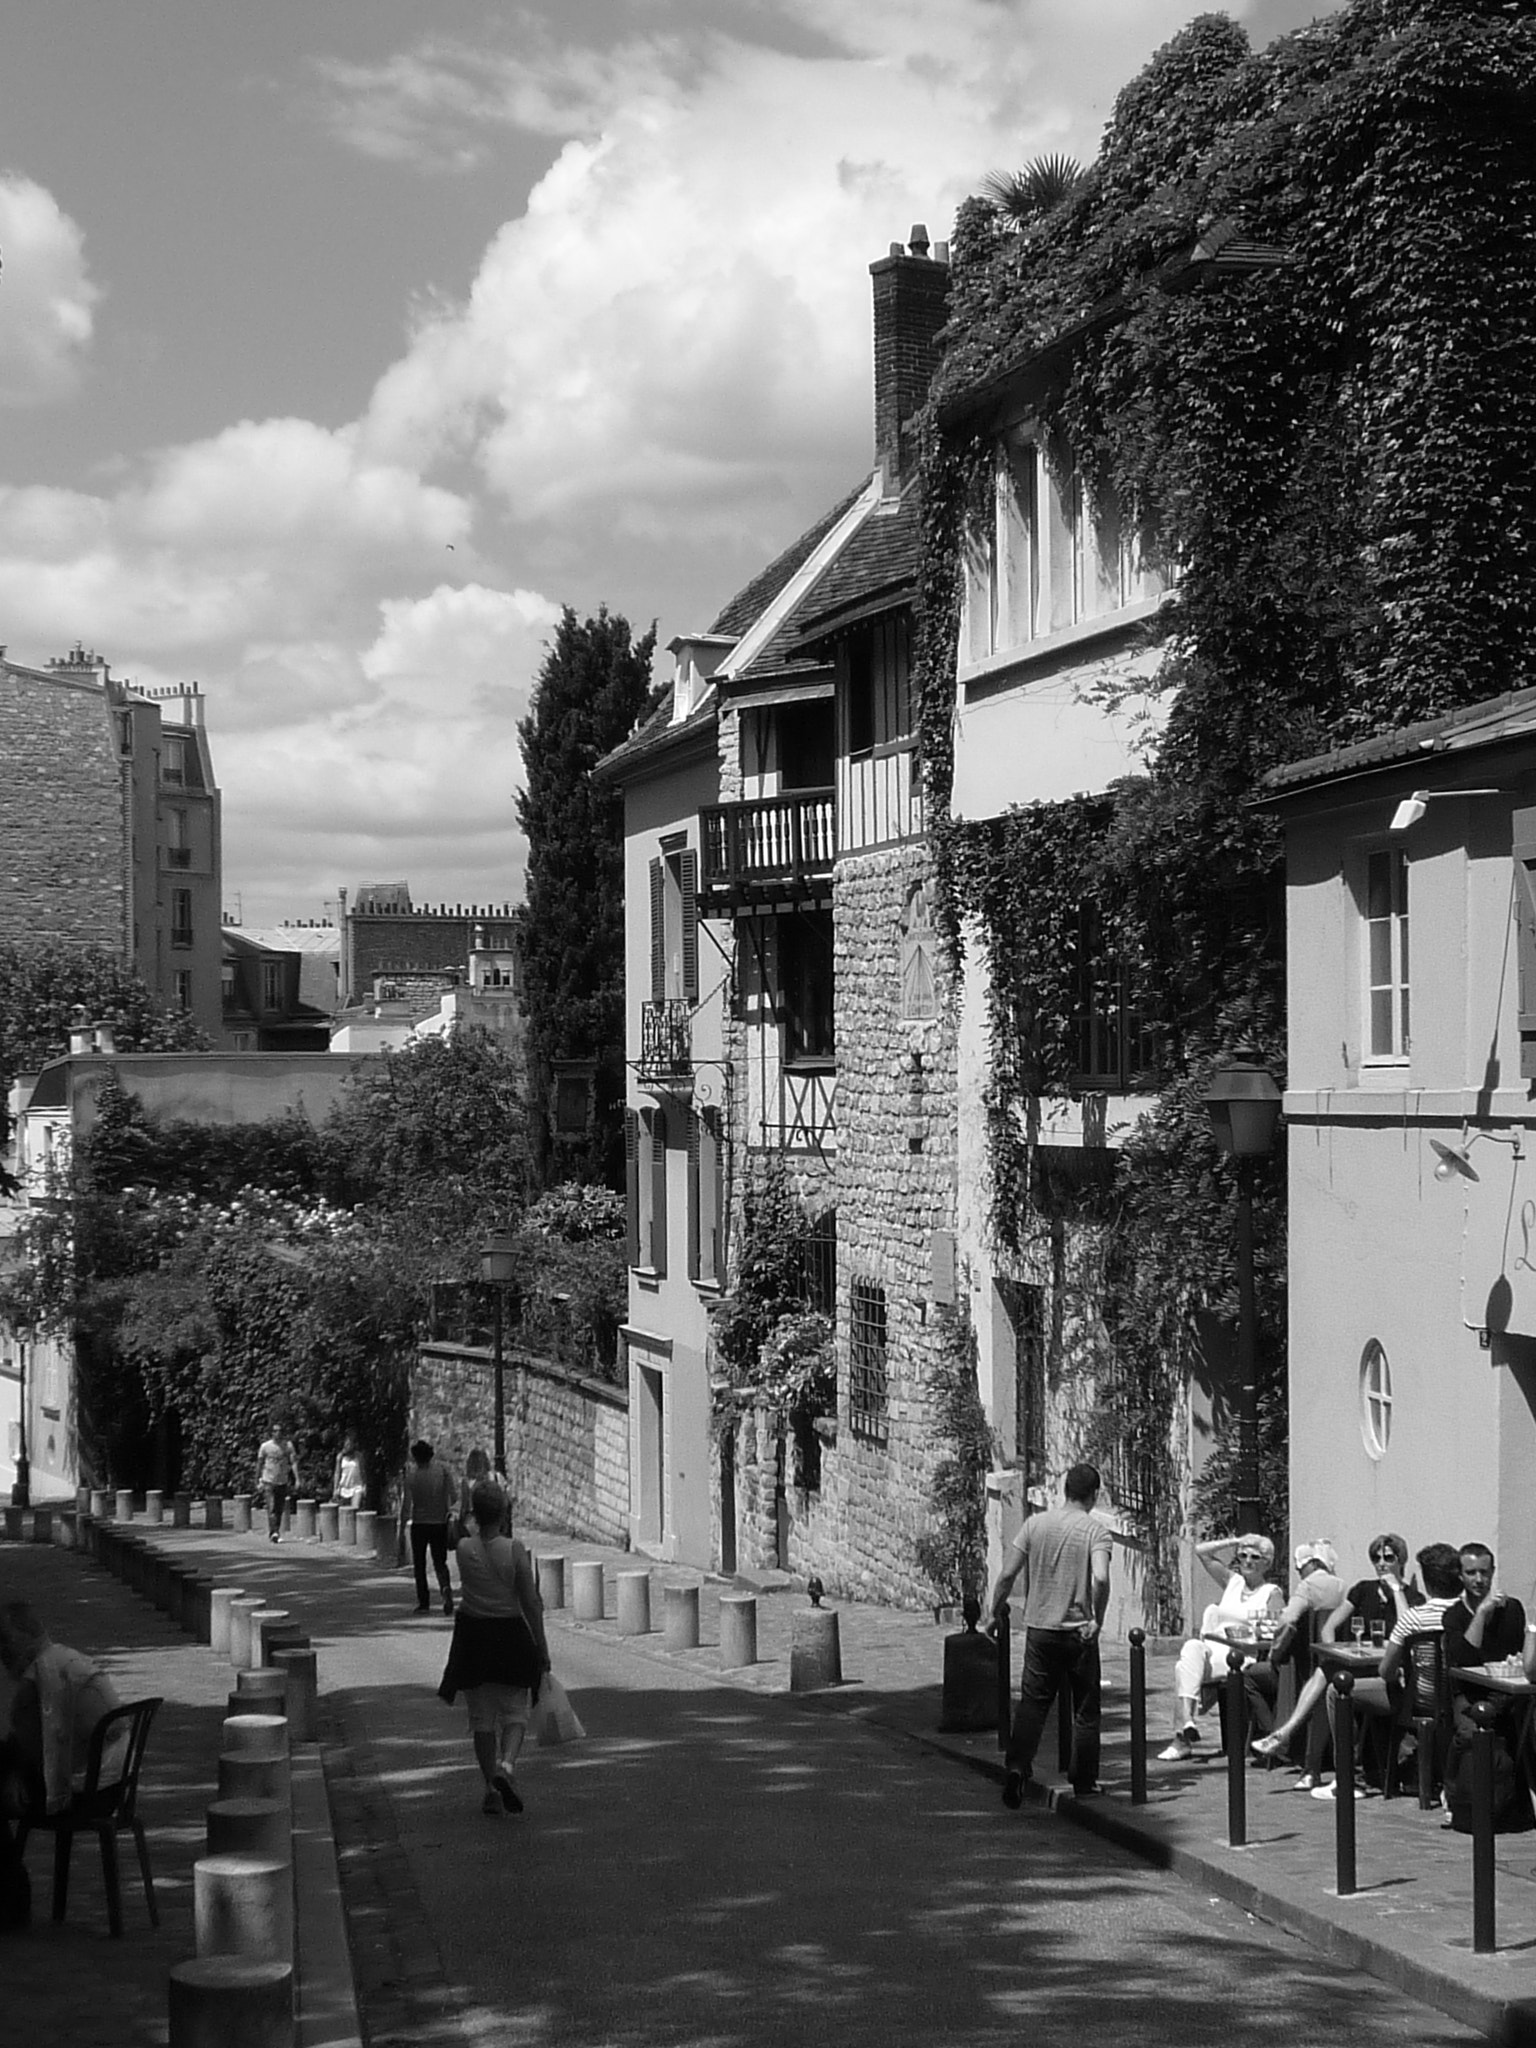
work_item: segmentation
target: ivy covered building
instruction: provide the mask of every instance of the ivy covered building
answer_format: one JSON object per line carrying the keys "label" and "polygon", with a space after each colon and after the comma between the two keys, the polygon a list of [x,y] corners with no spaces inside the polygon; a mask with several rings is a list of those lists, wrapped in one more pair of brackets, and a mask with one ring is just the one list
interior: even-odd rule
{"label": "ivy covered building", "polygon": [[[1233,1512],[1234,1189],[1201,1101],[1215,1062],[1245,1047],[1286,1082],[1283,885],[1278,825],[1255,800],[1270,769],[1498,694],[1529,679],[1536,601],[1531,343],[1536,207],[1528,138],[1536,105],[1536,36],[1530,7],[1362,0],[1256,54],[1229,20],[1198,19],[1122,91],[1098,157],[1066,195],[1019,219],[970,201],[954,232],[951,340],[929,414],[918,673],[929,815],[944,926],[961,969],[961,1276],[978,1332],[983,1398],[1017,1476],[999,1480],[995,1537],[1074,1455],[1097,1456],[1146,1546],[1136,1589],[1153,1619],[1173,1627],[1188,1607],[1188,1538]],[[1285,1140],[1255,1187],[1262,1492],[1277,1538],[1288,1517]],[[1309,1534],[1327,1506],[1302,1488]]]}

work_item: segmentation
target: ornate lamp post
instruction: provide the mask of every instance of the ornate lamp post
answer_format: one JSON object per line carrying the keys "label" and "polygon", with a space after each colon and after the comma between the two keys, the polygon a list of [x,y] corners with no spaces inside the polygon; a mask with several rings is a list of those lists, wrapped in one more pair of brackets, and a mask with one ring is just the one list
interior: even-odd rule
{"label": "ornate lamp post", "polygon": [[1281,1108],[1281,1092],[1269,1071],[1245,1050],[1214,1069],[1204,1100],[1218,1148],[1233,1159],[1237,1185],[1238,1342],[1237,1347],[1238,1489],[1238,1531],[1256,1530],[1260,1511],[1258,1469],[1258,1407],[1252,1201],[1255,1161],[1271,1151]]}
{"label": "ornate lamp post", "polygon": [[30,1464],[27,1432],[28,1410],[28,1363],[26,1342],[18,1340],[19,1390],[19,1414],[17,1454],[14,1461],[15,1479],[11,1492],[11,1505],[25,1509],[30,1506]]}
{"label": "ornate lamp post", "polygon": [[503,1327],[505,1290],[516,1278],[516,1242],[509,1233],[495,1232],[487,1238],[481,1249],[481,1273],[483,1281],[493,1289],[494,1393],[494,1468],[498,1476],[506,1473]]}

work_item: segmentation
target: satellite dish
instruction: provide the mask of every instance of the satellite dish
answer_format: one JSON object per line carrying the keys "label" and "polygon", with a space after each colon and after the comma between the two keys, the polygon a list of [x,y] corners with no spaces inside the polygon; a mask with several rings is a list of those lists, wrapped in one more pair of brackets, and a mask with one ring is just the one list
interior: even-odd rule
{"label": "satellite dish", "polygon": [[1443,1181],[1449,1181],[1458,1176],[1475,1183],[1481,1178],[1471,1163],[1467,1151],[1432,1138],[1429,1144],[1439,1160],[1434,1170],[1436,1179]]}

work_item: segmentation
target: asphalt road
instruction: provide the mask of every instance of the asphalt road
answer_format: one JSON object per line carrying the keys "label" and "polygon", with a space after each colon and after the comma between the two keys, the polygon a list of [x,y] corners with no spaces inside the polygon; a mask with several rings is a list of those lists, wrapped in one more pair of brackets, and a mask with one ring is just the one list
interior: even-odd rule
{"label": "asphalt road", "polygon": [[591,1736],[570,1750],[531,1750],[519,1775],[526,1815],[486,1820],[462,1714],[434,1698],[449,1625],[394,1619],[409,1599],[398,1579],[326,1644],[334,1700],[375,1806],[341,1835],[345,1862],[377,1858],[375,1916],[353,1923],[365,2003],[377,2040],[398,2031],[370,2007],[370,1956],[394,1944],[373,1985],[414,1970],[416,2004],[406,2038],[540,2048],[751,2048],[780,2043],[899,2048],[904,2044],[1175,2044],[1450,2043],[1479,2037],[1365,1977],[1342,1973],[1290,1939],[1034,1810],[1006,1813],[993,1785],[950,1760],[840,1716],[726,1687],[619,1642],[550,1626],[556,1662]]}

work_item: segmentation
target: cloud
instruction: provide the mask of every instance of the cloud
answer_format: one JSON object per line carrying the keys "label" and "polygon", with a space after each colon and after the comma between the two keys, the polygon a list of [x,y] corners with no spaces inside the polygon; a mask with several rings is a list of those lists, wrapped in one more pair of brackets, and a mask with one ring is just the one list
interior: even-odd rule
{"label": "cloud", "polygon": [[0,405],[27,406],[62,400],[76,387],[93,336],[95,308],[101,294],[86,272],[83,232],[44,187],[22,176],[4,175],[0,183]]}

